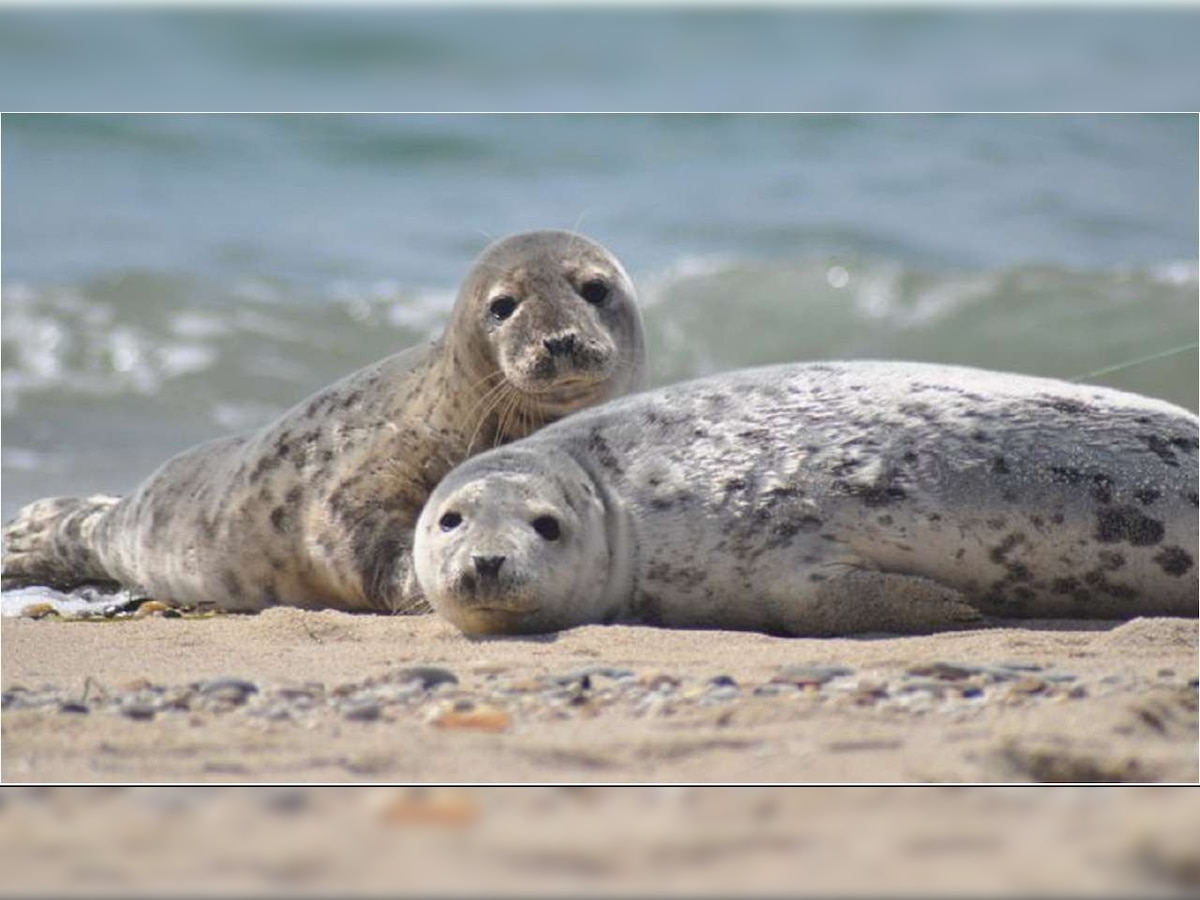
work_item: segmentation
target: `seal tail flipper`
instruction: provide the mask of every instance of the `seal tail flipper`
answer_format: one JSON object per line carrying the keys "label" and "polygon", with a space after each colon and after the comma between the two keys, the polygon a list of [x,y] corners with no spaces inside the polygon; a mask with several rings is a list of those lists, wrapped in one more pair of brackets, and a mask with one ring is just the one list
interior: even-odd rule
{"label": "seal tail flipper", "polygon": [[827,634],[844,634],[868,632],[919,634],[981,626],[986,623],[980,611],[969,604],[959,591],[922,576],[859,569],[849,571],[820,585],[813,608],[814,624],[819,630],[827,625]]}
{"label": "seal tail flipper", "polygon": [[95,548],[96,529],[121,498],[103,495],[95,495],[87,498],[65,497],[42,499],[24,507],[4,529],[4,555],[0,586],[6,589],[31,585],[44,585],[65,591],[83,584],[115,581],[113,575],[106,570]]}

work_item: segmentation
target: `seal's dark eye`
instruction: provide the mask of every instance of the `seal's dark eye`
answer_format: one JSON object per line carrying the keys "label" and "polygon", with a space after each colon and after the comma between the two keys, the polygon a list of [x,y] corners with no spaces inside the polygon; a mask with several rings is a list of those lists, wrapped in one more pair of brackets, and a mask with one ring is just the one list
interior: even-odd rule
{"label": "seal's dark eye", "polygon": [[548,541],[556,541],[560,536],[560,527],[558,521],[554,518],[550,516],[542,516],[533,520],[532,526],[537,533],[544,539]]}
{"label": "seal's dark eye", "polygon": [[460,514],[456,512],[446,512],[439,520],[439,527],[445,532],[451,531],[458,527],[462,522],[462,518]]}
{"label": "seal's dark eye", "polygon": [[517,306],[517,302],[513,297],[505,295],[492,300],[489,306],[489,310],[491,317],[497,321],[503,321],[509,318],[513,313]]}
{"label": "seal's dark eye", "polygon": [[580,288],[580,294],[589,304],[598,305],[602,303],[609,297],[610,291],[609,287],[604,281],[597,279],[586,281]]}

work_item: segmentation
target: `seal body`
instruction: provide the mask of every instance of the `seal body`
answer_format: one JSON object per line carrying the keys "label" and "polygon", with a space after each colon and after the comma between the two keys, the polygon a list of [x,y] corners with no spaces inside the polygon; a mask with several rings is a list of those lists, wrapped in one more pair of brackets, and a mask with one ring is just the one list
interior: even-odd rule
{"label": "seal body", "polygon": [[1141,615],[1197,616],[1197,417],[1168,403],[1100,387],[957,367],[907,363],[851,362],[778,366],[727,373],[630,397],[572,417],[513,445],[474,457],[451,473],[431,496],[416,530],[417,577],[436,610],[467,632],[533,632],[601,622],[759,630],[790,636],[882,631],[919,632],[980,622],[982,617],[1124,618]]}
{"label": "seal body", "polygon": [[319,392],[255,433],[214,440],[170,459],[129,497],[53,498],[26,506],[6,529],[5,586],[35,583],[67,588],[88,581],[115,581],[171,603],[215,605],[229,610],[254,610],[272,605],[418,611],[425,608],[411,570],[412,529],[424,502],[440,479],[467,456],[523,436],[577,409],[616,397],[640,386],[644,367],[643,336],[633,286],[617,259],[593,241],[567,232],[532,232],[503,239],[486,249],[463,282],[449,325],[440,339],[382,360]]}

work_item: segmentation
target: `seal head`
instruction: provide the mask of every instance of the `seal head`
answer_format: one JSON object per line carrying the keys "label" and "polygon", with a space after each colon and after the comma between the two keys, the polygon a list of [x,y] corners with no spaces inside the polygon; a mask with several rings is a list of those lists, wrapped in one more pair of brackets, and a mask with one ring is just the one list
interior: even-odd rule
{"label": "seal head", "polygon": [[454,336],[454,365],[473,375],[485,389],[485,403],[515,421],[534,419],[540,424],[643,387],[645,349],[635,290],[619,261],[602,247],[581,235],[558,231],[539,231],[509,237],[490,246],[477,261],[463,284],[448,333]]}
{"label": "seal head", "polygon": [[428,501],[417,524],[413,551],[417,577],[433,609],[468,634],[517,634],[556,631],[582,621],[595,620],[594,606],[607,594],[615,571],[606,526],[606,505],[591,475],[563,451],[546,454],[504,448],[477,458],[445,479]]}

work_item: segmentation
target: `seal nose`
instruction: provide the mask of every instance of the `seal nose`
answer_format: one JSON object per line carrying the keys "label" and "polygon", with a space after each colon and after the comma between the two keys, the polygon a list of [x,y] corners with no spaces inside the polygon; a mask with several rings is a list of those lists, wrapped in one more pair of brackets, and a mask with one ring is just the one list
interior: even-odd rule
{"label": "seal nose", "polygon": [[476,571],[481,577],[490,578],[496,578],[506,558],[505,556],[476,556],[472,557]]}
{"label": "seal nose", "polygon": [[569,355],[576,349],[576,337],[574,333],[566,333],[566,334],[545,338],[543,344],[552,357],[557,357]]}

